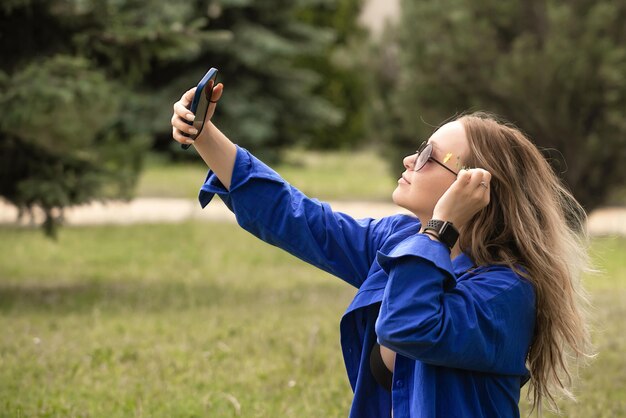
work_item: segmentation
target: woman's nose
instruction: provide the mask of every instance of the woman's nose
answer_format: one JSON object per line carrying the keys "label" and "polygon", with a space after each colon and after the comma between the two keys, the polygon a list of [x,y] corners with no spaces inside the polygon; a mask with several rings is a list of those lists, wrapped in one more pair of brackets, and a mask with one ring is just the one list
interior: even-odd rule
{"label": "woman's nose", "polygon": [[403,164],[405,168],[410,170],[412,167],[412,160],[414,156],[415,155],[409,155],[403,158]]}

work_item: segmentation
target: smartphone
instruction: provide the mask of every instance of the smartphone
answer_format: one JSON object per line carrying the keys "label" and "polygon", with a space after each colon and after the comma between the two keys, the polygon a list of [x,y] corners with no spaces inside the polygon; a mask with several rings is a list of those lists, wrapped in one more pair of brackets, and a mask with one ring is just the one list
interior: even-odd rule
{"label": "smartphone", "polygon": [[[194,140],[201,132],[203,128],[206,115],[211,99],[214,85],[215,87],[218,69],[211,67],[198,84],[192,101],[189,110],[194,113],[195,117],[193,122],[182,119],[187,123],[194,126],[198,131],[198,133],[194,135],[184,133],[182,134]],[[182,144],[182,148],[186,150],[190,147],[190,144]]]}

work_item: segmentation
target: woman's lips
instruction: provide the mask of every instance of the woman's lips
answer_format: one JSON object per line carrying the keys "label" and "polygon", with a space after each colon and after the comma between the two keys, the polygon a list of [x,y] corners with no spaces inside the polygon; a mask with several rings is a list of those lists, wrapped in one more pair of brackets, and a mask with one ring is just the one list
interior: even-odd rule
{"label": "woman's lips", "polygon": [[405,178],[404,173],[398,181],[398,183],[404,184],[404,183],[408,184],[412,184]]}

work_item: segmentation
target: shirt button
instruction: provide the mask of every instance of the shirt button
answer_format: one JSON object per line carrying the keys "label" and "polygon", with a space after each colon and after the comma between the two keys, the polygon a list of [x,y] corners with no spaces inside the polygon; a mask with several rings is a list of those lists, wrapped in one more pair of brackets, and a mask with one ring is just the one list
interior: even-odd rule
{"label": "shirt button", "polygon": [[399,388],[403,387],[404,383],[403,380],[398,379],[400,380],[396,380],[396,387],[400,387]]}
{"label": "shirt button", "polygon": [[349,351],[347,352],[351,354],[353,350],[350,348],[346,351]]}

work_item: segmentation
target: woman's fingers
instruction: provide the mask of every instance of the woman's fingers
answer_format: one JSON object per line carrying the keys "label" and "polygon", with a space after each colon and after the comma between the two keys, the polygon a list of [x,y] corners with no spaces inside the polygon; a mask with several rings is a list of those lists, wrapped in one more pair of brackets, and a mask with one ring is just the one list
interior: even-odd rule
{"label": "woman's fingers", "polygon": [[173,131],[172,135],[175,140],[180,143],[185,144],[193,144],[194,142],[193,140],[185,136],[181,133],[181,131],[174,127],[173,126]]}
{"label": "woman's fingers", "polygon": [[184,93],[180,101],[183,105],[184,106],[188,108],[192,101],[197,87],[193,87]]}
{"label": "woman's fingers", "polygon": [[188,107],[195,93],[196,87],[195,87],[185,92],[179,101],[175,102],[173,106],[174,113],[171,119],[171,124],[173,128],[172,137],[178,142],[186,144],[190,144],[194,142],[184,134],[196,135],[198,130],[184,121],[188,121],[193,122],[194,118],[194,114],[189,111]]}
{"label": "woman's fingers", "polygon": [[194,114],[185,106],[183,104],[181,101],[175,103],[174,108],[174,114],[181,118],[193,122],[194,118]]}
{"label": "woman's fingers", "polygon": [[179,117],[175,114],[172,118],[171,122],[172,126],[184,133],[194,135],[198,133],[196,128],[192,125],[190,125],[184,121]]}
{"label": "woman's fingers", "polygon": [[471,178],[467,186],[469,192],[473,199],[475,199],[477,203],[481,208],[485,206],[489,203],[490,199],[489,187],[490,187],[491,174],[487,171],[483,169],[473,169],[471,174]]}
{"label": "woman's fingers", "polygon": [[461,170],[457,178],[459,184],[463,187],[467,187],[470,191],[477,187],[483,187],[480,183],[484,183],[488,186],[491,178],[491,174],[487,171],[483,169],[477,169]]}
{"label": "woman's fingers", "polygon": [[216,102],[221,98],[223,91],[223,85],[222,83],[218,83],[213,89],[211,99],[211,101]]}
{"label": "woman's fingers", "polygon": [[483,187],[479,185],[483,181],[485,170],[479,169],[472,169],[471,172],[471,177],[469,182],[468,185],[471,189],[473,189],[477,187]]}
{"label": "woman's fingers", "polygon": [[206,113],[205,122],[211,119],[215,111],[217,105],[217,101],[221,98],[223,91],[223,85],[224,84],[220,83],[215,86],[211,92],[210,102]]}
{"label": "woman's fingers", "polygon": [[467,185],[471,180],[472,174],[471,170],[465,169],[461,169],[463,170],[460,170],[457,176],[457,182],[461,185]]}
{"label": "woman's fingers", "polygon": [[449,188],[454,190],[453,194],[457,195],[458,204],[472,205],[473,204],[483,207],[487,205],[490,198],[490,194],[488,191],[490,186],[491,174],[487,171],[483,169],[464,169],[459,172],[456,183]]}

